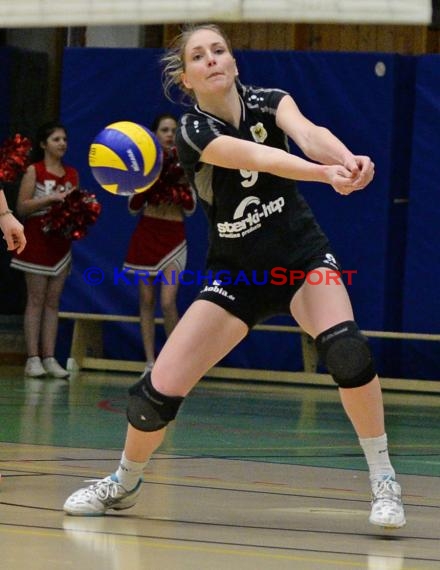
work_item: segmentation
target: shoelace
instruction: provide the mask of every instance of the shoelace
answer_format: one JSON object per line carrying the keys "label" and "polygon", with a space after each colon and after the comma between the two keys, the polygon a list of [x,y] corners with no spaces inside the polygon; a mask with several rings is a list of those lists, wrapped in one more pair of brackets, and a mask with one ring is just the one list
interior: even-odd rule
{"label": "shoelace", "polygon": [[399,502],[400,500],[398,493],[396,493],[393,487],[394,480],[389,479],[385,479],[380,482],[376,489],[374,491],[374,500],[388,500],[392,502]]}
{"label": "shoelace", "polygon": [[90,495],[96,494],[100,499],[105,500],[109,498],[116,498],[118,493],[118,488],[120,484],[116,482],[109,479],[102,480],[98,479],[89,479],[84,482],[90,482],[93,484],[85,489],[85,492]]}

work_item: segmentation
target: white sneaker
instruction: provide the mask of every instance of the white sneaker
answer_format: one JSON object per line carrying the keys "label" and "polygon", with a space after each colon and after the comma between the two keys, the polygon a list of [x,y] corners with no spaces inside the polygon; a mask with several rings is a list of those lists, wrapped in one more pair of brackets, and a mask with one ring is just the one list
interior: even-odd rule
{"label": "white sneaker", "polygon": [[404,510],[401,498],[401,486],[390,476],[372,481],[372,504],[371,513],[369,519],[370,523],[387,528],[402,528],[406,523]]}
{"label": "white sneaker", "polygon": [[72,494],[66,501],[63,508],[67,514],[77,516],[97,516],[104,515],[106,511],[110,509],[119,510],[127,509],[135,505],[142,483],[141,478],[133,491],[127,491],[115,478],[114,474],[100,480],[96,481],[88,487],[80,489]]}
{"label": "white sneaker", "polygon": [[43,359],[42,363],[46,373],[50,376],[54,378],[69,378],[69,372],[62,367],[60,365],[54,357],[48,357]]}
{"label": "white sneaker", "polygon": [[34,356],[27,359],[24,371],[24,375],[28,377],[37,378],[46,376],[46,371],[42,364],[41,360],[39,356]]}

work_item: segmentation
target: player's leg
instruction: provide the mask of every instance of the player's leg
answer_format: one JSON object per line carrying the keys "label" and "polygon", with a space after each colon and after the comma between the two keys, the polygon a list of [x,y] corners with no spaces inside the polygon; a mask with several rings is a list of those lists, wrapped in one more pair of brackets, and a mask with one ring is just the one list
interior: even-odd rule
{"label": "player's leg", "polygon": [[406,523],[400,496],[400,486],[394,481],[395,473],[390,461],[384,424],[384,414],[381,388],[367,341],[360,333],[355,322],[349,297],[344,285],[326,278],[327,269],[314,270],[324,277],[317,285],[306,281],[293,298],[291,304],[292,315],[302,328],[314,338],[322,361],[332,375],[338,385],[342,404],[358,436],[368,464],[373,494],[373,504],[369,522],[383,526],[399,527]]}
{"label": "player's leg", "polygon": [[118,470],[113,474],[87,488],[79,490],[69,497],[64,506],[65,512],[72,515],[102,515],[109,509],[121,510],[133,506],[140,491],[142,472],[151,455],[162,442],[167,424],[174,419],[184,398],[197,383],[202,376],[246,336],[248,328],[244,322],[216,304],[205,300],[198,300],[193,303],[176,326],[161,352],[151,373],[131,387],[127,413],[129,421],[124,451]]}

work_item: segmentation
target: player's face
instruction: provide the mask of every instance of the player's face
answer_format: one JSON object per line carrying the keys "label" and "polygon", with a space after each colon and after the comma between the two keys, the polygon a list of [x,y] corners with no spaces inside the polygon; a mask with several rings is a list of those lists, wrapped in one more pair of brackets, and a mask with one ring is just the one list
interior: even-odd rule
{"label": "player's face", "polygon": [[195,31],[189,39],[185,47],[184,58],[185,70],[182,75],[182,81],[186,88],[193,90],[197,98],[205,95],[228,91],[234,83],[238,73],[235,61],[223,37],[214,31],[207,29]]}
{"label": "player's face", "polygon": [[160,122],[156,132],[156,135],[161,146],[165,148],[168,148],[174,145],[175,141],[175,135],[177,126],[175,121],[171,118],[163,118]]}
{"label": "player's face", "polygon": [[66,132],[62,129],[56,129],[47,139],[45,143],[42,144],[42,147],[46,153],[56,158],[61,158],[65,153],[67,149],[67,137]]}

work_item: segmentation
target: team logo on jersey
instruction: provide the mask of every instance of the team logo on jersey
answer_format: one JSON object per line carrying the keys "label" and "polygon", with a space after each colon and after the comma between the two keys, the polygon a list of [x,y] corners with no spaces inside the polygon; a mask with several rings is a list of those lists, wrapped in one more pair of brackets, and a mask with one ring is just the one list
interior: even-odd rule
{"label": "team logo on jersey", "polygon": [[252,196],[248,196],[240,202],[239,206],[236,209],[234,213],[233,218],[235,220],[240,219],[244,216],[244,212],[248,207],[254,205],[252,204],[259,205],[261,201],[258,197]]}
{"label": "team logo on jersey", "polygon": [[285,200],[282,196],[264,203],[257,196],[248,196],[241,201],[235,210],[233,217],[233,221],[228,221],[217,223],[217,230],[220,238],[238,238],[243,237],[252,232],[257,230],[262,227],[264,220],[278,213],[282,212],[285,204]]}
{"label": "team logo on jersey", "polygon": [[264,123],[259,122],[255,125],[250,127],[250,130],[253,138],[255,142],[259,143],[263,143],[266,139],[268,135],[268,134],[263,124]]}

